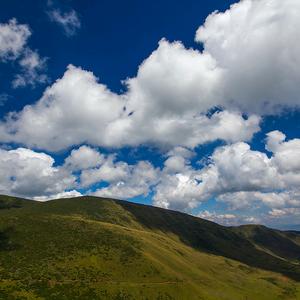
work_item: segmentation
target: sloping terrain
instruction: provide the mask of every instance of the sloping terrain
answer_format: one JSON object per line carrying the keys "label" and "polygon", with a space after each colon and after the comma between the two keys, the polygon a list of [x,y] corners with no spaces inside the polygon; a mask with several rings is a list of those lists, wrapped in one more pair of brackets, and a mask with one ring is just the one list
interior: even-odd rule
{"label": "sloping terrain", "polygon": [[25,200],[6,196],[0,196],[0,299],[219,299],[300,299],[300,236],[298,232],[284,232],[260,226],[223,227],[214,223],[177,212],[122,201],[90,197],[55,200],[43,203]]}

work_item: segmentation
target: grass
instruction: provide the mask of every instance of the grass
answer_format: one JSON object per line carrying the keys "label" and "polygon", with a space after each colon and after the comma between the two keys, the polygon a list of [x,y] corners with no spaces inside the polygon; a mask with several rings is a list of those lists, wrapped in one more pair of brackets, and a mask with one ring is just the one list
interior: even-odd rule
{"label": "grass", "polygon": [[[286,233],[272,230],[260,232],[260,240],[254,237],[254,227],[226,228],[213,223],[176,212],[126,202],[90,197],[58,200],[42,203],[1,196],[0,201],[0,299],[165,299],[203,299],[207,300],[284,299],[300,299],[300,285],[297,275],[299,271],[296,247],[299,246],[296,233]],[[273,233],[292,243],[291,252],[286,248],[278,252],[273,237],[270,242],[262,244],[261,235]],[[253,262],[255,254],[258,262]],[[285,242],[279,238],[280,243]]]}

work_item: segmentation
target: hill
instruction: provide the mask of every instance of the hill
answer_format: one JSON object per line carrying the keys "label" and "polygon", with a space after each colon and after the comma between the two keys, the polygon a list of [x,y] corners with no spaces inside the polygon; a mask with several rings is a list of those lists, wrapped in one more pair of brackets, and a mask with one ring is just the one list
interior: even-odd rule
{"label": "hill", "polygon": [[178,212],[122,201],[92,197],[54,200],[42,203],[6,196],[0,196],[0,299],[201,299],[265,299],[300,299],[300,234],[296,231],[280,231],[257,225],[234,227],[224,227],[208,221]]}

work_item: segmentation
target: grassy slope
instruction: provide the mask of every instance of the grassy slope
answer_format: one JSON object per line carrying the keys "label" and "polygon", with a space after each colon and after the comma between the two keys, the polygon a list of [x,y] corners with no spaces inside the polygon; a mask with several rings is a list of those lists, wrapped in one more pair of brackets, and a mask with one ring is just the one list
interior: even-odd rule
{"label": "grassy slope", "polygon": [[[219,299],[300,299],[300,286],[297,275],[299,271],[298,260],[299,237],[297,233],[285,233],[273,230],[256,233],[256,228],[265,228],[260,226],[250,227],[226,228],[210,222],[179,213],[125,202],[85,197],[83,198],[58,200],[42,203],[10,198],[3,196],[0,200],[0,299]],[[257,263],[265,269],[280,270],[284,275],[256,268]],[[276,247],[277,233],[281,244],[288,242],[289,247]],[[264,242],[263,235],[272,236],[270,241]]]}

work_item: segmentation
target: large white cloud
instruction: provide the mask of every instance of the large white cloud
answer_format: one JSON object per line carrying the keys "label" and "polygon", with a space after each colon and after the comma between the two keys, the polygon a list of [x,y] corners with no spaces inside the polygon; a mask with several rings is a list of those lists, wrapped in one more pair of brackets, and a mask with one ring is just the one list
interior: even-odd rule
{"label": "large white cloud", "polygon": [[[99,83],[92,73],[70,66],[63,77],[46,90],[43,96],[36,104],[26,106],[21,112],[8,115],[6,120],[0,124],[0,140],[7,142],[20,142],[28,146],[55,151],[69,147],[73,145],[85,143],[107,147],[121,147],[125,145],[137,145],[146,143],[168,148],[180,145],[191,147],[218,139],[233,142],[241,140],[250,140],[253,134],[259,130],[260,117],[253,115],[246,119],[238,112],[218,111],[209,116],[193,112],[194,106],[189,101],[177,111],[171,112],[168,104],[162,101],[148,98],[140,98],[139,102],[135,103],[135,97],[129,97],[129,94],[120,96],[111,92],[103,85]],[[182,100],[173,98],[174,102]],[[202,111],[200,104],[198,111]]]}
{"label": "large white cloud", "polygon": [[107,124],[120,116],[123,110],[123,100],[109,91],[105,86],[97,83],[95,78],[92,73],[70,66],[62,79],[59,80],[46,90],[43,96],[38,103],[32,106],[27,106],[19,113],[10,115],[8,120],[4,124],[0,125],[0,135],[2,140],[11,141],[18,141],[27,145],[52,150],[57,150],[69,147],[76,144],[81,144],[87,141],[92,144],[107,144],[105,140]]}
{"label": "large white cloud", "polygon": [[298,54],[300,50],[300,44],[297,38],[300,28],[300,2],[296,0],[245,0],[231,6],[225,13],[216,12],[210,15],[203,26],[198,29],[195,40],[203,43],[205,53],[209,53],[217,62],[217,66],[223,70],[222,86],[225,106],[239,108],[245,112],[254,112],[259,114],[272,113],[283,107],[299,107],[300,103],[298,87],[298,80],[300,76],[300,59]]}

